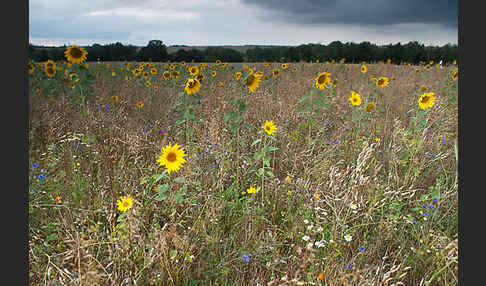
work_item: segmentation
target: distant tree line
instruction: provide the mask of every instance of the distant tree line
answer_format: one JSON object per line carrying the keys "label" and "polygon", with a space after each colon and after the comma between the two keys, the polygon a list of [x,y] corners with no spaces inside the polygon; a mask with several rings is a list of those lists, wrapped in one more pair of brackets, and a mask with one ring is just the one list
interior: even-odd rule
{"label": "distant tree line", "polygon": [[[172,54],[168,54],[166,45],[160,40],[151,40],[146,46],[141,48],[133,45],[124,45],[119,42],[105,45],[94,44],[85,48],[88,53],[87,61],[128,61],[179,62],[183,61],[190,62],[214,62],[218,59],[223,62],[271,62],[328,61],[344,59],[347,63],[351,63],[387,61],[388,59],[397,64],[405,62],[417,64],[421,61],[429,61],[450,63],[458,58],[458,44],[448,44],[441,46],[426,46],[416,41],[412,41],[403,45],[401,43],[378,46],[369,42],[353,43],[342,43],[336,40],[327,45],[321,44],[305,44],[297,46],[285,46],[255,47],[242,52],[234,49],[221,47],[208,47],[202,50],[194,48],[187,50],[181,48]],[[29,44],[29,59],[38,62],[49,60],[65,60],[64,53],[66,46],[56,47],[46,47]]]}

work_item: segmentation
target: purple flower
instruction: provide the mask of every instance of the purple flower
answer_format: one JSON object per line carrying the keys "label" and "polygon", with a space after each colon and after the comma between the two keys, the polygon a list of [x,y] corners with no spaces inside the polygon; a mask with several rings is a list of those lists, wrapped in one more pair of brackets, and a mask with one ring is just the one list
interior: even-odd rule
{"label": "purple flower", "polygon": [[34,168],[38,166],[38,163],[36,162],[32,164],[32,168]]}
{"label": "purple flower", "polygon": [[40,180],[44,179],[45,175],[44,174],[40,174],[38,177],[39,181]]}
{"label": "purple flower", "polygon": [[365,247],[363,246],[362,246],[358,249],[362,252],[366,251],[365,250]]}
{"label": "purple flower", "polygon": [[206,132],[205,135],[207,138],[209,136],[208,132]]}
{"label": "purple flower", "polygon": [[354,268],[353,267],[353,264],[348,264],[347,268],[350,269]]}
{"label": "purple flower", "polygon": [[436,208],[432,205],[429,205],[428,207],[429,209],[433,209]]}
{"label": "purple flower", "polygon": [[434,199],[433,202],[435,204],[437,204],[437,199]]}
{"label": "purple flower", "polygon": [[429,214],[430,213],[426,212],[425,211],[424,216],[428,216]]}
{"label": "purple flower", "polygon": [[241,259],[244,261],[242,262],[248,263],[250,260],[249,256],[245,254],[244,253],[241,257]]}

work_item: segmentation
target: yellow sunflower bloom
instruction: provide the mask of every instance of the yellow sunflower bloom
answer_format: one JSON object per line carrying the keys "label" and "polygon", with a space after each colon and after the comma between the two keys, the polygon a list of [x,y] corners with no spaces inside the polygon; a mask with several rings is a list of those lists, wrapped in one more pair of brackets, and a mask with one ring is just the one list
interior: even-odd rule
{"label": "yellow sunflower bloom", "polygon": [[363,64],[361,67],[361,73],[365,74],[367,71],[367,66]]}
{"label": "yellow sunflower bloom", "polygon": [[197,93],[200,89],[201,85],[198,79],[194,78],[189,78],[191,79],[188,79],[185,86],[185,90],[187,93],[189,95]]}
{"label": "yellow sunflower bloom", "polygon": [[281,67],[283,70],[287,69],[288,68],[288,64],[282,64]]}
{"label": "yellow sunflower bloom", "polygon": [[121,196],[119,200],[117,200],[116,204],[119,210],[123,212],[125,212],[132,207],[133,203],[133,198],[130,196]]}
{"label": "yellow sunflower bloom", "polygon": [[184,158],[187,154],[185,153],[184,148],[177,144],[173,145],[169,142],[169,145],[161,149],[162,153],[156,162],[159,162],[159,166],[165,166],[169,174],[174,171],[177,172],[182,166],[186,161]]}
{"label": "yellow sunflower bloom", "polygon": [[428,87],[426,85],[422,85],[420,89],[421,92],[424,92],[428,90]]}
{"label": "yellow sunflower bloom", "polygon": [[68,47],[65,52],[64,51],[65,56],[70,63],[78,64],[83,63],[87,59],[86,55],[88,54],[86,50],[85,49],[75,45],[71,45],[73,46]]}
{"label": "yellow sunflower bloom", "polygon": [[381,87],[382,88],[387,87],[389,83],[389,79],[386,77],[380,77],[376,82],[377,86]]}
{"label": "yellow sunflower bloom", "polygon": [[370,112],[369,113],[374,111],[375,109],[375,104],[373,102],[369,102],[366,107],[365,110],[366,112]]}
{"label": "yellow sunflower bloom", "polygon": [[212,71],[211,74],[212,77],[214,77],[218,74],[217,73],[216,71]]}
{"label": "yellow sunflower bloom", "polygon": [[258,192],[260,190],[258,189],[253,188],[255,187],[251,187],[249,188],[245,191],[249,194],[253,194]]}
{"label": "yellow sunflower bloom", "polygon": [[56,74],[56,69],[52,67],[45,67],[44,70],[45,74],[50,77],[54,77]]}
{"label": "yellow sunflower bloom", "polygon": [[138,101],[136,104],[137,107],[139,108],[143,108],[144,107],[144,103],[142,101]]}
{"label": "yellow sunflower bloom", "polygon": [[241,72],[237,72],[235,75],[235,79],[238,80],[241,78],[242,74]]}
{"label": "yellow sunflower bloom", "polygon": [[361,105],[361,96],[357,93],[353,91],[351,91],[351,97],[349,99],[352,104],[352,105],[357,106]]}
{"label": "yellow sunflower bloom", "polygon": [[189,68],[188,66],[189,73],[190,71],[191,76],[195,76],[198,75],[199,71],[199,67],[197,66],[190,66]]}
{"label": "yellow sunflower bloom", "polygon": [[268,121],[268,119],[265,123],[264,128],[265,132],[269,135],[273,135],[275,132],[277,128],[273,121]]}
{"label": "yellow sunflower bloom", "polygon": [[436,96],[435,98],[434,93],[435,92],[428,92],[430,93],[425,93],[421,95],[418,101],[419,105],[420,108],[424,110],[432,107],[435,103]]}
{"label": "yellow sunflower bloom", "polygon": [[321,90],[327,88],[327,85],[331,82],[330,73],[326,72],[321,72],[315,79],[316,83],[316,87]]}
{"label": "yellow sunflower bloom", "polygon": [[248,88],[250,93],[253,93],[259,85],[260,79],[261,81],[261,76],[257,74],[251,74],[247,76],[246,81],[246,85]]}
{"label": "yellow sunflower bloom", "polygon": [[163,76],[164,80],[166,80],[170,79],[171,75],[169,71],[164,71]]}

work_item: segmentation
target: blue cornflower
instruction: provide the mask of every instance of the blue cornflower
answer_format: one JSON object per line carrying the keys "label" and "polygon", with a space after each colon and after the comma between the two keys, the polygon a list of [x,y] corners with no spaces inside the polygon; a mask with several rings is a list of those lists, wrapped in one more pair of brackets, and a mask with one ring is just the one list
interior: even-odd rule
{"label": "blue cornflower", "polygon": [[199,155],[201,154],[197,153],[194,155],[198,158],[201,156]]}
{"label": "blue cornflower", "polygon": [[241,260],[242,258],[243,262],[248,263],[250,261],[250,257],[248,255],[244,254],[241,256]]}
{"label": "blue cornflower", "polygon": [[429,209],[433,209],[436,208],[432,205],[429,205],[428,207]]}
{"label": "blue cornflower", "polygon": [[422,208],[426,209],[427,207],[424,205],[422,205]]}
{"label": "blue cornflower", "polygon": [[207,138],[209,136],[208,132],[206,132],[205,135]]}
{"label": "blue cornflower", "polygon": [[437,204],[437,199],[434,199],[433,202],[435,204]]}
{"label": "blue cornflower", "polygon": [[430,213],[426,212],[425,211],[424,216],[428,216],[429,214]]}
{"label": "blue cornflower", "polygon": [[38,166],[38,164],[39,163],[35,162],[32,164],[32,168],[34,168]]}
{"label": "blue cornflower", "polygon": [[44,174],[40,174],[38,177],[39,181],[40,180],[44,179],[45,175]]}
{"label": "blue cornflower", "polygon": [[384,153],[382,151],[378,151],[378,154],[381,155]]}
{"label": "blue cornflower", "polygon": [[432,154],[433,157],[436,158],[437,154]]}
{"label": "blue cornflower", "polygon": [[106,105],[105,108],[105,112],[109,112],[110,108],[110,107]]}
{"label": "blue cornflower", "polygon": [[417,222],[416,218],[414,218],[413,221],[415,224]]}
{"label": "blue cornflower", "polygon": [[446,143],[446,141],[444,137],[442,140],[443,143]]}
{"label": "blue cornflower", "polygon": [[331,145],[335,143],[333,142],[332,140],[330,143]]}
{"label": "blue cornflower", "polygon": [[326,133],[329,135],[332,133],[329,131]]}
{"label": "blue cornflower", "polygon": [[213,167],[217,169],[218,167],[218,165],[217,164],[213,164]]}
{"label": "blue cornflower", "polygon": [[383,164],[384,164],[384,161],[381,161],[378,163]]}
{"label": "blue cornflower", "polygon": [[365,250],[365,247],[364,246],[360,246],[359,250],[362,252],[366,251]]}
{"label": "blue cornflower", "polygon": [[353,264],[348,264],[347,268],[350,269],[354,268],[353,267]]}
{"label": "blue cornflower", "polygon": [[338,140],[337,139],[335,143],[338,144],[341,142]]}

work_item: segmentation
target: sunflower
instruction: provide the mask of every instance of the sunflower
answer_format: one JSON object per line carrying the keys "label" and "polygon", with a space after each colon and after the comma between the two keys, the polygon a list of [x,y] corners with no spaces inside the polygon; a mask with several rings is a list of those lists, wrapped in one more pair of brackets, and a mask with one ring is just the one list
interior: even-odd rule
{"label": "sunflower", "polygon": [[219,87],[224,87],[224,83],[220,81],[219,84],[218,82]]}
{"label": "sunflower", "polygon": [[366,65],[363,64],[361,67],[361,73],[365,74],[367,72],[367,68]]}
{"label": "sunflower", "polygon": [[298,68],[297,67],[293,67],[292,71],[294,72],[298,72]]}
{"label": "sunflower", "polygon": [[430,65],[426,65],[426,69],[429,70],[430,69]]}
{"label": "sunflower", "polygon": [[219,60],[216,60],[215,64],[218,65],[222,63],[221,60],[217,59]]}
{"label": "sunflower", "polygon": [[265,123],[264,128],[265,132],[269,135],[273,135],[275,132],[277,127],[276,126],[273,121],[268,121],[268,119]]}
{"label": "sunflower", "polygon": [[260,190],[258,189],[253,188],[255,187],[251,187],[249,188],[245,191],[249,194],[253,194],[258,192]]}
{"label": "sunflower", "polygon": [[428,87],[426,85],[422,85],[420,89],[421,92],[424,92],[428,90]]}
{"label": "sunflower", "polygon": [[166,80],[170,79],[171,76],[169,71],[164,71],[163,76],[164,80]]}
{"label": "sunflower", "polygon": [[188,67],[188,69],[190,73],[191,76],[195,76],[198,75],[199,71],[199,67],[197,66],[192,66]]}
{"label": "sunflower", "polygon": [[239,80],[242,75],[242,73],[241,72],[237,72],[235,75],[235,79],[238,80]]}
{"label": "sunflower", "polygon": [[185,89],[188,95],[194,94],[198,92],[200,89],[201,85],[198,79],[195,78],[191,78],[187,80],[186,84]]}
{"label": "sunflower", "polygon": [[120,198],[116,203],[118,207],[118,210],[125,212],[132,207],[133,203],[133,198],[130,196],[121,196]]}
{"label": "sunflower", "polygon": [[134,76],[138,77],[139,75],[140,77],[141,71],[142,73],[141,69],[135,68],[132,70],[132,74],[133,72]]}
{"label": "sunflower", "polygon": [[177,172],[182,165],[187,161],[183,158],[188,154],[185,154],[184,148],[177,144],[173,145],[169,142],[169,145],[161,149],[162,153],[156,162],[159,162],[159,166],[165,166],[169,174],[173,171]]}
{"label": "sunflower", "polygon": [[111,97],[114,102],[118,102],[119,101],[119,97],[116,95],[114,95]]}
{"label": "sunflower", "polygon": [[47,76],[52,77],[54,77],[56,74],[56,69],[53,67],[45,67],[44,69],[44,73],[45,72]]}
{"label": "sunflower", "polygon": [[361,96],[357,93],[353,91],[351,91],[351,97],[349,99],[352,104],[352,105],[357,106],[361,105]]}
{"label": "sunflower", "polygon": [[389,79],[386,77],[380,77],[376,82],[377,86],[382,87],[382,88],[388,86],[389,82]]}
{"label": "sunflower", "polygon": [[64,53],[67,60],[71,63],[77,64],[82,63],[87,60],[86,55],[88,54],[86,50],[85,49],[75,45],[71,45],[73,46],[68,47]]}
{"label": "sunflower", "polygon": [[315,79],[316,83],[316,87],[320,89],[324,89],[328,87],[326,86],[331,82],[330,73],[326,72],[321,72]]}
{"label": "sunflower", "polygon": [[434,96],[434,92],[428,92],[430,93],[425,93],[421,95],[418,101],[419,105],[419,107],[423,109],[424,110],[430,108],[434,105],[436,97]]}
{"label": "sunflower", "polygon": [[144,103],[142,101],[138,101],[136,104],[137,107],[142,108],[144,107]]}
{"label": "sunflower", "polygon": [[279,74],[279,70],[278,69],[274,69],[272,73],[273,78],[274,77],[277,77]]}
{"label": "sunflower", "polygon": [[267,62],[264,62],[264,67],[268,67],[271,65]]}
{"label": "sunflower", "polygon": [[288,68],[288,64],[282,64],[281,67],[283,70],[287,69]]}
{"label": "sunflower", "polygon": [[433,65],[434,63],[434,61],[432,59],[429,63],[429,65]]}
{"label": "sunflower", "polygon": [[373,102],[369,102],[366,107],[365,110],[367,112],[373,112],[375,109],[375,104]]}
{"label": "sunflower", "polygon": [[251,74],[247,76],[246,81],[246,85],[248,88],[250,93],[253,93],[258,86],[261,79],[261,76],[257,74]]}
{"label": "sunflower", "polygon": [[147,87],[150,87],[151,85],[151,83],[148,79],[145,83],[146,88]]}
{"label": "sunflower", "polygon": [[48,61],[44,62],[44,68],[50,68],[55,69],[56,67],[56,66],[55,62],[51,60],[46,60]]}
{"label": "sunflower", "polygon": [[453,63],[453,65],[457,65],[457,60],[454,60]]}
{"label": "sunflower", "polygon": [[216,71],[212,71],[211,74],[212,77],[214,77],[218,74],[217,73]]}
{"label": "sunflower", "polygon": [[178,79],[179,77],[179,72],[177,71],[173,71],[171,75],[171,77],[174,77],[172,78]]}
{"label": "sunflower", "polygon": [[32,63],[30,61],[28,65],[29,69],[29,74],[32,74],[33,73],[35,69],[35,65]]}
{"label": "sunflower", "polygon": [[115,77],[116,75],[116,73],[114,71],[111,73],[112,77]]}
{"label": "sunflower", "polygon": [[149,72],[145,71],[144,73],[143,71],[143,76],[144,78],[148,78],[149,76]]}
{"label": "sunflower", "polygon": [[156,68],[154,67],[153,66],[150,70],[150,73],[153,75],[157,75],[158,72]]}
{"label": "sunflower", "polygon": [[389,64],[391,64],[391,59],[388,59],[387,62]]}
{"label": "sunflower", "polygon": [[153,89],[154,87],[154,92],[157,92],[159,88],[158,85],[154,85]]}
{"label": "sunflower", "polygon": [[198,74],[196,77],[196,79],[200,81],[201,83],[204,78],[204,75],[202,74]]}
{"label": "sunflower", "polygon": [[184,67],[186,64],[185,60],[184,62],[183,60],[180,64],[180,66]]}

